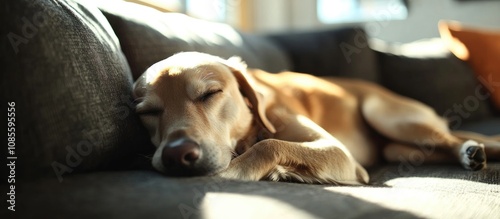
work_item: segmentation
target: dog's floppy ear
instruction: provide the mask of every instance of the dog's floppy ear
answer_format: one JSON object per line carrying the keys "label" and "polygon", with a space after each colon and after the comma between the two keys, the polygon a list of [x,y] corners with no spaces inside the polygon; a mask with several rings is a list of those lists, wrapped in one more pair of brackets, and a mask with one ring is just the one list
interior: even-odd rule
{"label": "dog's floppy ear", "polygon": [[241,57],[232,57],[223,63],[230,68],[238,83],[241,91],[243,95],[247,98],[251,105],[250,108],[253,114],[257,119],[260,124],[271,133],[276,133],[275,128],[269,120],[266,115],[266,110],[262,94],[259,93],[255,90],[253,85],[254,83],[252,79],[246,72],[247,67],[245,63],[241,61]]}

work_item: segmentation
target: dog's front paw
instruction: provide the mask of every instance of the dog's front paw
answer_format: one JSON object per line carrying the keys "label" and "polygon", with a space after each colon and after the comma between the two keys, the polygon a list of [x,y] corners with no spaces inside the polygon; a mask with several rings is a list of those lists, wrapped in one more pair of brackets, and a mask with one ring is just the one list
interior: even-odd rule
{"label": "dog's front paw", "polygon": [[239,180],[246,181],[258,181],[262,178],[255,174],[252,174],[248,171],[244,169],[233,167],[230,166],[230,167],[216,174],[216,176],[221,177],[227,179]]}
{"label": "dog's front paw", "polygon": [[221,177],[227,179],[239,179],[241,178],[237,172],[226,169],[227,170],[224,170],[216,174],[216,176]]}
{"label": "dog's front paw", "polygon": [[473,170],[475,171],[480,170],[486,168],[486,156],[485,152],[484,145],[472,140],[467,140],[469,141],[464,142],[460,150],[461,162],[465,169]]}

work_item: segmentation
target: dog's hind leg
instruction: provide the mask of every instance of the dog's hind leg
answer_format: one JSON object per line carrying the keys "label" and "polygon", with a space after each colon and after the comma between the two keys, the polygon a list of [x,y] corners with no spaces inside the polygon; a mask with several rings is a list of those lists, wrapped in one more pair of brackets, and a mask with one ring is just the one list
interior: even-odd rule
{"label": "dog's hind leg", "polygon": [[454,159],[459,161],[465,169],[478,170],[486,167],[486,158],[484,145],[472,140],[465,140],[452,135],[445,120],[440,117],[429,107],[419,102],[394,94],[386,92],[382,92],[372,95],[368,95],[363,99],[362,108],[362,113],[368,124],[381,134],[395,142],[399,142],[407,145],[411,145],[418,148],[420,147],[429,148],[433,151],[442,153],[447,156],[447,159]]}
{"label": "dog's hind leg", "polygon": [[456,163],[456,159],[454,156],[450,156],[450,152],[445,152],[438,150],[434,147],[429,145],[418,145],[418,146],[410,144],[396,142],[392,142],[385,145],[383,149],[383,155],[385,160],[392,163],[408,163],[412,165],[417,166],[426,163]]}
{"label": "dog's hind leg", "polygon": [[500,161],[500,135],[492,136],[487,136],[477,133],[462,131],[452,131],[452,134],[457,137],[464,140],[471,139],[484,144],[485,146],[485,150],[487,157],[488,160]]}

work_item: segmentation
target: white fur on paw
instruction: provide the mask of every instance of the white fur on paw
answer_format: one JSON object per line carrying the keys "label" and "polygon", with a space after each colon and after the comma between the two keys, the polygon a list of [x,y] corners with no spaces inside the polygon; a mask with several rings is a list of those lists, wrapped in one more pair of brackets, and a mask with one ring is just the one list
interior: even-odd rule
{"label": "white fur on paw", "polygon": [[463,143],[460,150],[460,156],[461,162],[464,167],[465,168],[471,170],[480,170],[486,167],[486,156],[484,148],[484,145],[472,140],[468,140]]}

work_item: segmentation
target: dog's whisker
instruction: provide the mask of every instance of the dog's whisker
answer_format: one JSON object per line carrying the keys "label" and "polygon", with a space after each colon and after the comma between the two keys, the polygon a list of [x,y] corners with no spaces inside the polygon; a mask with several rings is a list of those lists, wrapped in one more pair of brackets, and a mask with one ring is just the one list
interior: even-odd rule
{"label": "dog's whisker", "polygon": [[231,152],[232,158],[230,159],[234,159],[240,155],[236,152],[237,151],[231,150]]}
{"label": "dog's whisker", "polygon": [[154,154],[146,154],[148,155],[142,154],[138,154],[141,156],[148,159],[152,159]]}

